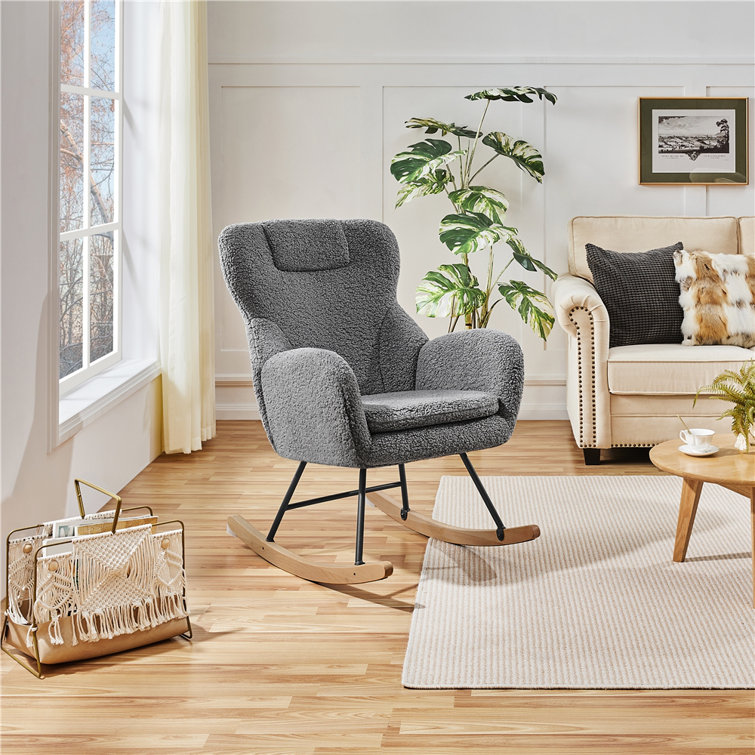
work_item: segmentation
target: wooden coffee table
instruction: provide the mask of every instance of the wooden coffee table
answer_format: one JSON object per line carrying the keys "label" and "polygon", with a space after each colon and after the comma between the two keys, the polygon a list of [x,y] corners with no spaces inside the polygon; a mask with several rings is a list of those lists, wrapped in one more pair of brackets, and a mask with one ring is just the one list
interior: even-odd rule
{"label": "wooden coffee table", "polygon": [[[691,457],[677,450],[682,443],[679,439],[669,440],[651,449],[649,458],[657,468],[683,478],[681,498],[673,556],[675,563],[684,561],[703,484],[707,482],[718,484],[744,496],[749,499],[751,512],[753,549],[755,555],[755,450],[745,454],[733,449],[734,436],[730,434],[718,434],[713,437],[713,444],[720,449],[716,454],[708,457]],[[755,562],[753,568],[753,606],[755,606]]]}

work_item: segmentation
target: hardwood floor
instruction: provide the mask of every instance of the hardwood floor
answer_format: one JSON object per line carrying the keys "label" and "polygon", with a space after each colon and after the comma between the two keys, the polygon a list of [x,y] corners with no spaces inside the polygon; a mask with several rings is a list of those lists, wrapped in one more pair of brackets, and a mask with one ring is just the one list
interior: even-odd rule
{"label": "hardwood floor", "polygon": [[[260,529],[268,526],[297,464],[274,455],[258,422],[219,422],[218,436],[199,454],[160,457],[122,491],[125,505],[151,504],[163,519],[178,517],[186,521],[189,597],[196,639],[191,644],[178,639],[115,656],[49,669],[47,678],[39,681],[2,655],[2,753],[156,752],[325,753],[411,753],[498,752],[568,755],[572,753],[755,753],[752,691],[688,691],[406,690],[400,684],[402,662],[426,540],[369,507],[366,516],[365,554],[394,562],[394,574],[383,582],[337,588],[308,583],[272,568],[224,531],[227,515],[240,512]],[[642,450],[614,452],[615,462],[586,468],[566,422],[521,422],[507,446],[470,455],[480,474],[657,474]],[[289,513],[277,538],[293,550],[333,562],[348,562],[353,556],[354,498]],[[440,474],[465,475],[460,459],[452,457],[407,466],[411,502],[429,514]],[[308,466],[297,494],[308,497],[355,487],[357,471]],[[392,481],[396,470],[376,470],[368,475],[368,485]]]}

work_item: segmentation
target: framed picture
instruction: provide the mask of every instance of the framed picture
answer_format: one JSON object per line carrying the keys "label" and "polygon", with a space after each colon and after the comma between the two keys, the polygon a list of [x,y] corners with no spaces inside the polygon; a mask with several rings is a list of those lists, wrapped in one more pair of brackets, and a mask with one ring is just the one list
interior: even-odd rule
{"label": "framed picture", "polygon": [[640,185],[670,184],[717,184],[746,185],[748,181],[748,98],[707,98],[678,97],[674,98],[639,98],[639,141]]}

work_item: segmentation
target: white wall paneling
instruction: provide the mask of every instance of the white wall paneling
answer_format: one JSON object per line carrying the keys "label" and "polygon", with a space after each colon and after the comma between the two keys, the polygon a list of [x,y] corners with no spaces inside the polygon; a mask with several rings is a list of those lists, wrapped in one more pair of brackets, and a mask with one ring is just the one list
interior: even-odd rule
{"label": "white wall paneling", "polygon": [[737,187],[727,186],[722,186],[719,191],[711,190],[705,194],[706,204],[705,211],[700,214],[714,215],[733,215],[742,216],[755,214],[755,205],[754,192],[752,187],[755,182],[755,130],[755,86],[746,87],[718,86],[708,86],[704,96],[723,97],[749,97],[748,119],[749,125],[749,140],[748,173],[750,184],[749,191],[736,191]]}
{"label": "white wall paneling", "polygon": [[[389,172],[389,159],[400,149],[425,137],[421,131],[404,129],[404,121],[413,116],[431,116],[475,126],[480,114],[479,104],[463,100],[464,94],[488,86],[523,83],[547,87],[559,96],[557,105],[492,103],[485,126],[527,139],[542,149],[547,173],[542,186],[502,160],[488,168],[486,183],[501,187],[510,199],[509,221],[518,228],[528,248],[559,272],[567,271],[567,220],[577,214],[703,215],[708,214],[753,214],[754,187],[643,187],[638,185],[637,101],[640,96],[753,96],[754,72],[743,40],[726,57],[701,63],[679,56],[685,46],[668,49],[667,61],[637,37],[630,58],[605,54],[585,62],[584,50],[517,60],[504,58],[492,63],[470,56],[456,63],[408,58],[392,48],[395,61],[368,62],[349,46],[304,54],[295,34],[275,47],[263,42],[257,59],[237,46],[227,18],[251,18],[250,11],[221,5],[211,12],[210,67],[214,223],[217,234],[226,224],[282,217],[369,217],[384,221],[395,231],[403,254],[398,301],[413,314],[415,287],[426,271],[452,258],[436,238],[439,219],[450,210],[443,196],[419,199],[395,210],[396,183]],[[566,340],[557,325],[546,347],[503,305],[497,307],[492,325],[512,333],[524,347],[527,374],[522,418],[565,418]],[[257,417],[250,382],[246,340],[239,313],[228,296],[218,268],[216,281],[218,418]],[[414,316],[430,336],[444,333],[445,322]],[[625,18],[651,12],[651,5],[680,5],[634,3]],[[522,279],[546,286],[541,276],[520,271]],[[357,16],[339,17],[341,24],[356,23]]]}

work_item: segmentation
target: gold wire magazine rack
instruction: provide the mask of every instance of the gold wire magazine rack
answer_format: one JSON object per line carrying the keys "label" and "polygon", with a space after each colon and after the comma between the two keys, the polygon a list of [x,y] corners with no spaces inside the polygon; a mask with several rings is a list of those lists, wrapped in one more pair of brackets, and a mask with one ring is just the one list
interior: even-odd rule
{"label": "gold wire magazine rack", "polygon": [[[80,516],[13,530],[6,540],[7,602],[0,641],[2,650],[38,678],[42,678],[42,665],[68,662],[110,654],[179,636],[189,639],[193,636],[186,602],[184,524],[178,520],[159,522],[149,506],[122,508],[122,498],[92,483],[77,479],[74,483]],[[113,498],[116,509],[86,515],[81,489],[82,484]]]}

